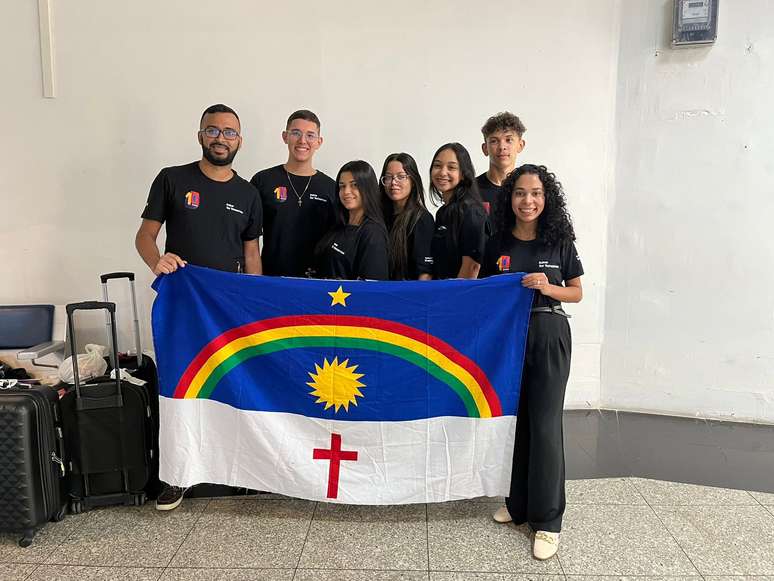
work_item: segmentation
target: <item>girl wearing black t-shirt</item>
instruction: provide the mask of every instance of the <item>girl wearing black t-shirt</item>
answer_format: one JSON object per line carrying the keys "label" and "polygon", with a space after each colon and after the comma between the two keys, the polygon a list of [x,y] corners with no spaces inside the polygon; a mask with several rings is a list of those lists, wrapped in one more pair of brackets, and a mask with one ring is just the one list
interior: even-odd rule
{"label": "girl wearing black t-shirt", "polygon": [[384,163],[380,180],[381,201],[385,220],[389,233],[389,267],[391,280],[428,280],[432,278],[433,264],[431,245],[435,227],[433,218],[425,206],[423,184],[414,158],[406,153],[393,153],[387,157]]}
{"label": "girl wearing black t-shirt", "polygon": [[583,269],[574,245],[575,237],[561,184],[544,166],[522,165],[509,175],[504,182],[495,207],[496,234],[488,243],[482,270],[484,276],[506,272],[526,272],[521,285],[535,290],[523,368],[510,493],[504,506],[493,515],[498,522],[528,523],[534,533],[533,555],[539,559],[548,559],[556,553],[565,505],[565,475],[562,416],[565,391],[570,369],[571,335],[567,316],[562,309],[562,302],[579,302],[582,298],[581,276]]}
{"label": "girl wearing black t-shirt", "polygon": [[349,162],[340,169],[336,179],[339,193],[336,208],[336,225],[318,244],[315,251],[315,260],[316,268],[313,274],[318,278],[345,279],[349,280],[362,279],[388,280],[387,232],[384,222],[380,205],[380,196],[376,176],[372,167],[366,161],[358,160]]}
{"label": "girl wearing black t-shirt", "polygon": [[489,227],[485,210],[481,201],[476,182],[475,173],[468,151],[459,143],[449,143],[440,147],[434,155],[430,172],[431,185],[430,190],[435,201],[442,203],[436,215],[436,228],[432,243],[433,267],[433,278],[443,279],[450,278],[477,278],[482,260]]}

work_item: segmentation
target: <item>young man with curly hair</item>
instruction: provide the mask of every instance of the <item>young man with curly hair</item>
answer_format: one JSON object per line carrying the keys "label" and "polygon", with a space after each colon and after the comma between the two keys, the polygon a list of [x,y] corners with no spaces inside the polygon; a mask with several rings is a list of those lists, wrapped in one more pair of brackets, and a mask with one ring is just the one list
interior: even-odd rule
{"label": "young man with curly hair", "polygon": [[488,118],[482,129],[483,138],[482,149],[483,154],[489,158],[489,167],[487,171],[477,177],[477,183],[485,209],[490,214],[501,185],[507,175],[515,169],[517,157],[525,147],[525,142],[523,138],[526,128],[518,116],[506,111],[497,114]]}

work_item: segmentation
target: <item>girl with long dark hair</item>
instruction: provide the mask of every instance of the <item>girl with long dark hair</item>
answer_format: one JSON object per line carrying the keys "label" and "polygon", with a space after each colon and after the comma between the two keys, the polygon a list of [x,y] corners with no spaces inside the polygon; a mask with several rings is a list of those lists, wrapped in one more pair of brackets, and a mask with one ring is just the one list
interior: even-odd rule
{"label": "girl with long dark hair", "polygon": [[423,184],[414,158],[406,153],[392,153],[385,159],[380,179],[381,198],[385,221],[389,234],[389,271],[391,280],[428,280],[432,278],[433,264],[431,245],[435,227],[433,218],[425,205]]}
{"label": "girl with long dark hair", "polygon": [[336,206],[336,226],[322,238],[315,251],[315,261],[316,267],[313,275],[318,278],[388,280],[387,232],[382,213],[378,184],[374,170],[367,162],[359,160],[346,163],[339,171],[336,179],[339,194]]}
{"label": "girl with long dark hair", "polygon": [[477,278],[484,252],[489,226],[486,213],[482,204],[476,182],[475,171],[468,152],[460,143],[448,143],[438,149],[433,158],[430,171],[431,186],[430,191],[435,201],[442,204],[436,215],[436,227],[432,244],[433,266],[433,278],[443,279],[450,278]]}
{"label": "girl with long dark hair", "polygon": [[571,336],[568,318],[562,307],[563,302],[579,302],[582,298],[581,278],[583,269],[574,244],[575,236],[561,184],[546,167],[526,164],[516,169],[504,181],[495,206],[496,234],[488,243],[482,270],[484,276],[509,272],[526,272],[521,285],[535,290],[529,326],[521,386],[510,492],[505,505],[493,515],[497,522],[527,523],[534,533],[533,556],[542,560],[552,557],[557,552],[565,502],[565,471],[563,441],[563,405],[571,358]]}

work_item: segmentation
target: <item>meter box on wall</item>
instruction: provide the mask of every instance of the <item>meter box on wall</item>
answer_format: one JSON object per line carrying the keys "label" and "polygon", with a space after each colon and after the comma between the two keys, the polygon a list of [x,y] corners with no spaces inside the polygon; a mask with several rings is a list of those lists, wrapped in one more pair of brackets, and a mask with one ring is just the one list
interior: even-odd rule
{"label": "meter box on wall", "polygon": [[673,37],[672,42],[673,47],[711,44],[715,42],[717,33],[718,0],[675,0],[674,5]]}

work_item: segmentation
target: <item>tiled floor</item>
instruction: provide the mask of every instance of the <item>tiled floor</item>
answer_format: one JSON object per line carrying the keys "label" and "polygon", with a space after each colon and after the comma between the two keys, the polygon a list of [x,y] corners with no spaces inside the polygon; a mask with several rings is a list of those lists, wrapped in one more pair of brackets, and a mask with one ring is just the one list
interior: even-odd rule
{"label": "tiled floor", "polygon": [[[711,485],[723,480],[761,477],[762,471],[743,463],[769,452],[774,427],[710,425],[702,421],[578,412],[567,415],[568,455],[568,506],[558,557],[542,563],[531,559],[529,539],[525,528],[495,523],[490,516],[500,503],[489,498],[440,504],[387,507],[356,507],[310,502],[269,495],[243,497],[187,499],[180,509],[162,514],[151,506],[101,509],[46,525],[29,548],[18,548],[15,536],[0,535],[0,580],[256,580],[430,580],[434,581],[597,580],[774,580],[774,471],[755,481],[751,491],[637,477],[637,472],[674,470],[674,480],[696,481],[706,474]],[[679,457],[700,444],[723,451],[727,462],[713,466],[703,464],[715,460],[714,451],[679,462]],[[746,477],[725,474],[741,467],[749,472]],[[704,440],[697,438],[717,429],[719,436]],[[633,444],[629,437],[647,441]],[[743,454],[739,460],[731,448]]]}

